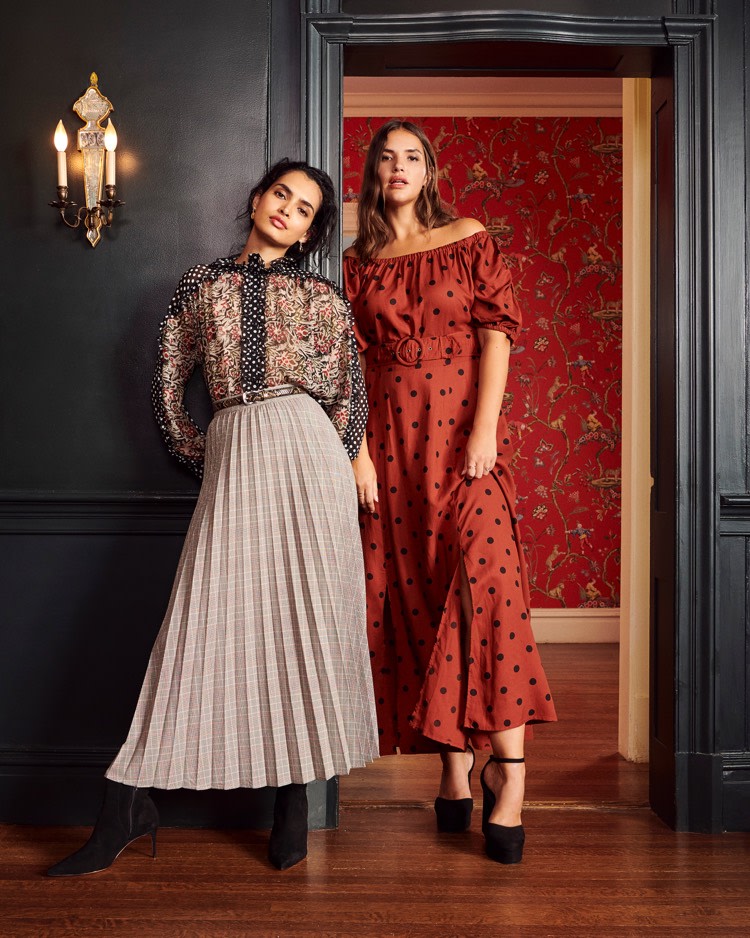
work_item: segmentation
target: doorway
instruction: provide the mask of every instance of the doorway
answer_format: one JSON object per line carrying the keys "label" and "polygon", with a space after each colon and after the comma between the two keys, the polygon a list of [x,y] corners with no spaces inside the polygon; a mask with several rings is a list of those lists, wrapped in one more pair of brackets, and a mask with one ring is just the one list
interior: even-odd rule
{"label": "doorway", "polygon": [[[505,409],[514,436],[521,530],[532,582],[532,615],[537,643],[572,647],[545,647],[542,654],[564,691],[555,694],[562,721],[587,719],[575,709],[583,699],[605,698],[620,705],[575,737],[580,765],[566,774],[577,782],[564,800],[586,802],[584,765],[605,762],[590,795],[614,804],[625,790],[611,760],[618,748],[629,761],[646,762],[648,747],[648,488],[640,483],[649,475],[648,284],[649,151],[648,79],[430,76],[345,76],[343,104],[343,248],[355,238],[357,197],[365,149],[376,128],[391,116],[419,122],[437,149],[443,198],[460,212],[479,219],[498,240],[513,268],[517,294],[529,325],[506,395]],[[379,789],[390,803],[406,801],[408,789],[426,794],[434,784],[435,766],[426,758],[421,769],[387,760],[367,780],[342,780],[342,800],[376,799]],[[562,756],[542,726],[542,763]],[[644,773],[636,773],[625,797],[645,799]],[[572,687],[564,672],[573,661],[584,683],[593,680],[597,687]],[[547,789],[532,792],[531,799],[555,800]],[[620,541],[621,491],[624,536]]]}
{"label": "doorway", "polygon": [[[674,72],[674,121],[658,139],[675,167],[673,187],[656,184],[655,192],[681,207],[672,230],[665,231],[673,246],[672,264],[654,272],[654,279],[671,276],[673,305],[667,309],[668,289],[660,294],[659,321],[674,320],[674,346],[652,349],[652,366],[660,364],[660,352],[666,351],[674,364],[674,395],[656,399],[661,440],[670,440],[674,457],[673,488],[667,507],[673,519],[668,580],[661,576],[658,594],[672,601],[653,602],[654,574],[651,570],[651,663],[658,653],[659,669],[651,668],[650,742],[651,762],[651,803],[664,819],[679,829],[709,829],[720,821],[716,803],[693,797],[685,781],[703,768],[704,753],[714,751],[710,724],[701,715],[709,710],[714,679],[707,643],[713,633],[715,616],[713,539],[717,510],[713,464],[712,397],[694,393],[703,383],[704,362],[713,360],[712,300],[713,192],[711,184],[711,45],[714,22],[709,16],[616,18],[496,11],[403,16],[319,13],[317,3],[294,27],[291,12],[278,13],[288,30],[284,37],[285,56],[272,54],[272,70],[290,64],[289,45],[297,28],[303,55],[297,61],[302,80],[297,88],[282,71],[271,81],[270,124],[269,154],[277,154],[288,141],[296,105],[302,115],[299,128],[300,154],[340,176],[341,81],[345,56],[357,46],[386,61],[389,55],[408,53],[411,63],[424,73],[424,57],[433,54],[432,68],[442,68],[462,43],[475,55],[486,42],[503,51],[490,67],[496,72],[511,63],[524,75],[543,73],[582,77],[604,74],[635,78]],[[655,257],[670,251],[661,241],[665,228],[656,226]],[[338,276],[338,257],[333,257],[322,269]],[[660,755],[658,772],[653,770],[654,747]],[[679,139],[679,162],[675,162],[675,139]],[[675,720],[664,716],[671,707]]]}

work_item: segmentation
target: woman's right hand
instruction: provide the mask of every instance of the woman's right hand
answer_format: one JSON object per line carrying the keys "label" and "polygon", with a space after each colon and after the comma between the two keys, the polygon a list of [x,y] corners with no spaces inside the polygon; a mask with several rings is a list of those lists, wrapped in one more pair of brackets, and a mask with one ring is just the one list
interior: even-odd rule
{"label": "woman's right hand", "polygon": [[364,444],[358,456],[351,462],[354,473],[358,499],[360,508],[366,510],[372,514],[375,510],[375,505],[378,501],[377,486],[377,475],[375,466]]}

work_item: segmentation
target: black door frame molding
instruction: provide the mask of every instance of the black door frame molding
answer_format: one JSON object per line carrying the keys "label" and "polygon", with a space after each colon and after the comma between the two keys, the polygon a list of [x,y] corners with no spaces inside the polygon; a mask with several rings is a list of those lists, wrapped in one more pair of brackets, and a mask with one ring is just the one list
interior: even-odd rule
{"label": "black door frame molding", "polygon": [[[675,815],[666,819],[679,830],[721,830],[723,773],[728,768],[717,751],[715,646],[718,525],[719,521],[715,466],[714,255],[713,123],[715,15],[614,18],[504,11],[399,15],[346,15],[335,11],[336,2],[308,0],[300,22],[297,4],[272,3],[272,38],[269,101],[269,158],[297,154],[328,171],[340,187],[342,64],[344,45],[471,40],[545,42],[673,48],[674,63],[676,166],[675,280],[677,380],[675,426],[677,446],[674,682],[675,686]],[[296,64],[289,52],[290,31],[297,29],[301,54]],[[334,279],[339,272],[339,253],[321,266]]]}

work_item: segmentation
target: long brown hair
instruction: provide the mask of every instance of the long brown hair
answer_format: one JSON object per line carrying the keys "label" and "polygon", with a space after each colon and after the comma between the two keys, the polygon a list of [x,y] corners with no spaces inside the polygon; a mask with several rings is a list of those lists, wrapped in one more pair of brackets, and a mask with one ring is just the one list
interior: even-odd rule
{"label": "long brown hair", "polygon": [[417,137],[423,149],[427,173],[425,183],[415,205],[415,211],[418,221],[428,230],[441,227],[457,218],[455,213],[443,204],[439,194],[437,161],[433,147],[422,129],[411,122],[392,118],[375,133],[369,146],[363,171],[362,186],[357,213],[358,227],[357,237],[352,246],[361,262],[366,262],[373,258],[387,243],[390,232],[385,216],[385,208],[378,177],[378,169],[388,136],[393,130],[402,129]]}

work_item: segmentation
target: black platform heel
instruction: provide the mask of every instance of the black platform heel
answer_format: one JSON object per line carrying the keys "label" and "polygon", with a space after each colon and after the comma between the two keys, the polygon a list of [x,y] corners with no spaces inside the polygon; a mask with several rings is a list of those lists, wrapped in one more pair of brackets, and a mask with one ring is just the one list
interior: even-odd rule
{"label": "black platform heel", "polygon": [[493,860],[505,864],[521,863],[525,839],[524,827],[520,825],[510,827],[489,822],[489,818],[496,803],[496,797],[485,781],[485,774],[487,767],[490,763],[523,763],[525,758],[505,758],[491,755],[484,767],[480,776],[480,782],[483,794],[482,828],[485,839],[485,847],[487,855]]}
{"label": "black platform heel", "polygon": [[274,809],[274,820],[269,843],[269,860],[278,870],[285,870],[297,864],[307,856],[308,810],[307,788],[305,784],[291,784],[277,788]]}
{"label": "black platform heel", "polygon": [[47,875],[51,877],[75,876],[98,872],[108,868],[129,844],[144,835],[150,834],[152,841],[152,856],[156,857],[156,835],[159,819],[156,807],[146,790],[130,786],[107,779],[103,805],[89,840],[83,847],[48,870]]}
{"label": "black platform heel", "polygon": [[[438,796],[435,800],[434,806],[437,822],[437,828],[439,832],[450,833],[457,833],[467,831],[470,827],[473,808],[473,798],[455,799],[446,799]],[[468,773],[468,781],[471,785],[471,777],[475,762],[475,754],[472,746],[466,746],[472,755],[472,763]]]}

